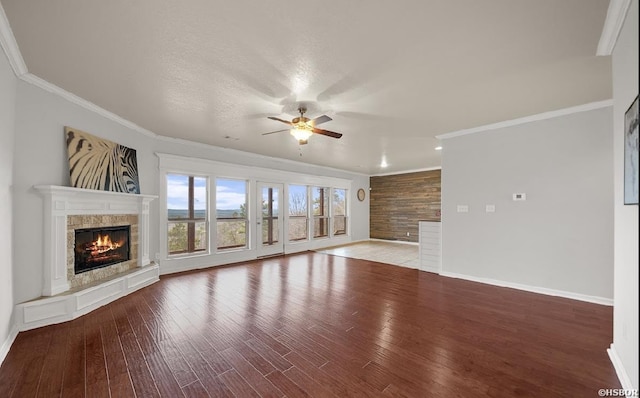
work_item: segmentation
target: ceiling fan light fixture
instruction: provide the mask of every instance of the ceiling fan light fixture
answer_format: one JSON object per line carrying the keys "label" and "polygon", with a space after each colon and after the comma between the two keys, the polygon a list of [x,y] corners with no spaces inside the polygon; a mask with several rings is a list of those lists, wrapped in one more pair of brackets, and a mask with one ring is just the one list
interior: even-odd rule
{"label": "ceiling fan light fixture", "polygon": [[300,128],[297,127],[291,130],[290,129],[290,133],[296,140],[301,141],[307,141],[310,136],[312,135],[312,131],[308,129]]}

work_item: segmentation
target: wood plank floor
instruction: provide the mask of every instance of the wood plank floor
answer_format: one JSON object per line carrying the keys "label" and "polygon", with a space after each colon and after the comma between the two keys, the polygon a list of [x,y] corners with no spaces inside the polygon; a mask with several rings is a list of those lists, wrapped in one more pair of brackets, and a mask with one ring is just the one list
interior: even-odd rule
{"label": "wood plank floor", "polygon": [[71,322],[19,333],[0,370],[0,397],[307,397],[387,396],[404,397],[595,397],[599,388],[621,388],[605,350],[612,341],[612,308],[443,277],[411,269],[318,253],[306,253],[163,277],[161,281]]}

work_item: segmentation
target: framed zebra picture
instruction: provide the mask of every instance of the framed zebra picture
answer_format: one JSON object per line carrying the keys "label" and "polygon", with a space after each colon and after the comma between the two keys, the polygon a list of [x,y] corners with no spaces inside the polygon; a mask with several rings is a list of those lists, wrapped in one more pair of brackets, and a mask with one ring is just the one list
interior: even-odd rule
{"label": "framed zebra picture", "polygon": [[111,141],[103,139],[77,129],[65,127],[65,131],[70,174],[70,182],[72,187],[107,191],[140,194],[136,150],[123,146]]}

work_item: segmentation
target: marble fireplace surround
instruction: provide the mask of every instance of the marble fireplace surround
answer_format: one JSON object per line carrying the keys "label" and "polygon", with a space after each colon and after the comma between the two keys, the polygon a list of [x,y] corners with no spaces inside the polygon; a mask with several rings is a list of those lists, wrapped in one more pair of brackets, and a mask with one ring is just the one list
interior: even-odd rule
{"label": "marble fireplace surround", "polygon": [[[16,305],[16,319],[19,330],[27,330],[73,319],[159,280],[159,266],[150,261],[149,248],[149,203],[158,196],[110,192],[49,185],[38,185],[33,187],[44,199],[44,233],[43,284],[42,297],[37,299]],[[68,268],[73,261],[73,229],[88,226],[112,226],[113,223],[131,225],[131,243],[135,249],[131,253],[132,258],[127,262],[104,268],[95,272],[90,271],[79,278]]]}

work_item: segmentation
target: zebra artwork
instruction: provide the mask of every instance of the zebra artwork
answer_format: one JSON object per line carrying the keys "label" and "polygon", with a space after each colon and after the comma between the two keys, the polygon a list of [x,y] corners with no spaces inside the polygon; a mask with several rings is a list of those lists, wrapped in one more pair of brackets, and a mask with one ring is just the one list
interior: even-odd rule
{"label": "zebra artwork", "polygon": [[136,150],[123,146],[111,141],[100,138],[79,130],[65,127],[66,140],[70,172],[71,187],[117,192],[140,194],[136,154]]}

